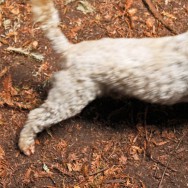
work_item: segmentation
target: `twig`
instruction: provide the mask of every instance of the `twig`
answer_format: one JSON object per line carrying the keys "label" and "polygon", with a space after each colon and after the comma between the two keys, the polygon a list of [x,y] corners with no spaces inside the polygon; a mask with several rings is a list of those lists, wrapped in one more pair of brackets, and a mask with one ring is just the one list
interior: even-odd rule
{"label": "twig", "polygon": [[9,47],[8,46],[7,50],[13,52],[21,54],[27,56],[31,57],[39,61],[43,61],[44,60],[44,56],[43,55],[31,52],[26,49],[21,48]]}
{"label": "twig", "polygon": [[177,32],[170,26],[166,23],[161,15],[156,9],[151,0],[143,0],[144,4],[146,4],[149,9],[149,10],[157,20],[159,20],[165,27],[167,29],[174,34],[177,34]]}
{"label": "twig", "polygon": [[91,176],[96,175],[109,169],[109,167],[105,168],[104,168],[96,172],[88,174],[90,175],[88,176]]}
{"label": "twig", "polygon": [[8,72],[9,68],[10,67],[7,68],[6,66],[4,69],[0,71],[0,79],[2,77]]}
{"label": "twig", "polygon": [[172,168],[169,166],[166,165],[168,164],[164,164],[160,161],[156,159],[154,159],[151,155],[150,159],[154,162],[157,163],[166,168],[167,166],[167,170],[168,169],[174,172],[177,172],[177,170]]}
{"label": "twig", "polygon": [[187,132],[181,137],[181,138],[178,143],[176,147],[171,153],[170,157],[168,159],[166,166],[164,170],[160,181],[159,184],[158,188],[162,188],[162,184],[164,177],[165,174],[170,162],[171,162],[172,156],[171,158],[172,154],[174,154],[179,147],[179,146],[181,143],[184,137],[186,136]]}
{"label": "twig", "polygon": [[123,179],[112,179],[110,180],[106,180],[105,183],[106,184],[119,183],[125,183],[127,181]]}

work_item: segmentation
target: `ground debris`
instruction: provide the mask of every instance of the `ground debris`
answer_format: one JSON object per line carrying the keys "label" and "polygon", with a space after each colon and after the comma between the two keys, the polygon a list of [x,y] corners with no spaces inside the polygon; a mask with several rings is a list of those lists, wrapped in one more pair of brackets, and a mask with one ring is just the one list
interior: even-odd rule
{"label": "ground debris", "polygon": [[12,78],[11,74],[8,74],[4,79],[2,82],[3,83],[3,87],[0,92],[0,106],[7,105],[10,107],[14,108],[25,109],[30,109],[37,105],[38,104],[40,100],[36,98],[39,95],[31,89],[24,90],[20,90],[16,88],[15,89],[12,82]]}
{"label": "ground debris", "polygon": [[77,7],[77,11],[78,10],[85,14],[91,13],[95,12],[95,10],[93,6],[87,1],[86,0],[84,1],[79,1],[79,3]]}
{"label": "ground debris", "polygon": [[169,25],[165,22],[160,13],[158,13],[156,9],[151,0],[143,0],[145,4],[148,4],[146,5],[150,8],[149,9],[156,19],[157,19],[170,31],[174,34],[177,34],[177,32]]}
{"label": "ground debris", "polygon": [[18,53],[26,56],[27,56],[31,57],[37,60],[38,61],[43,61],[44,60],[44,56],[40,54],[32,52],[30,52],[26,49],[21,48],[9,47],[8,46],[7,51]]}
{"label": "ground debris", "polygon": [[[87,187],[96,188],[100,187],[110,188],[115,187],[138,188],[157,187],[161,179],[163,187],[186,187],[188,178],[187,137],[185,136],[175,153],[171,153],[178,144],[181,137],[187,129],[187,104],[182,104],[177,106],[167,107],[147,104],[136,100],[115,100],[108,98],[98,99],[92,103],[78,116],[50,128],[50,134],[41,134],[36,141],[37,148],[35,155],[28,158],[21,154],[17,145],[19,133],[25,122],[29,110],[41,104],[41,100],[45,100],[48,89],[48,80],[55,71],[60,70],[57,63],[61,58],[54,52],[51,45],[37,25],[33,23],[29,1],[22,0],[20,1],[6,0],[0,6],[0,124],[0,187],[6,188],[19,187],[40,187],[53,188],[57,187],[66,188],[72,187],[77,188]],[[79,0],[68,0],[64,1],[56,0],[55,3],[60,12],[62,22],[60,26],[62,30],[71,42],[76,43],[87,40],[95,40],[103,37],[120,38],[134,38],[167,36],[171,34],[164,24],[159,23],[159,19],[148,12],[142,1],[138,0],[113,0],[87,1],[94,8],[93,12],[84,14],[85,9],[82,5],[82,10],[77,10],[78,5],[81,5]],[[188,8],[186,0],[154,0],[154,7],[168,25],[173,26],[179,33],[187,30]],[[39,52],[44,55],[45,61],[40,62],[33,56],[24,54],[26,49],[26,53]],[[6,50],[8,46],[16,48],[15,52]],[[168,158],[172,159],[167,166]],[[146,116],[145,110],[149,106]],[[165,177],[162,179],[163,171]]]}

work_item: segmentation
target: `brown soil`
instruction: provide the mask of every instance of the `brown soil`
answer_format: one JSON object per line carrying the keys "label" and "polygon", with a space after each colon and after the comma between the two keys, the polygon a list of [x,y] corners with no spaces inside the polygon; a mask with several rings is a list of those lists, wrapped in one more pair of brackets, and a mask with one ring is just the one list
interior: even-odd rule
{"label": "brown soil", "polygon": [[[169,107],[148,104],[132,99],[116,100],[109,98],[98,99],[85,108],[81,114],[57,125],[39,135],[36,142],[36,153],[30,157],[24,156],[19,150],[17,144],[19,133],[24,124],[29,110],[39,105],[45,99],[49,86],[49,80],[53,72],[57,70],[59,58],[52,49],[50,44],[36,24],[33,24],[29,2],[23,0],[19,1],[8,0],[0,5],[0,128],[0,187],[6,188],[31,187],[41,188],[84,187],[106,187],[126,187],[143,188],[150,187],[181,188],[188,187],[188,105],[184,104]],[[65,6],[65,1],[55,0],[56,4],[61,13],[62,22],[61,26],[67,37],[74,43],[85,40],[96,39],[104,37],[153,37],[173,35],[168,26],[179,34],[187,30],[188,10],[188,0],[152,0],[154,6],[167,26],[160,22],[153,10],[147,6],[147,0],[113,0],[109,1],[95,0],[89,1],[95,8],[95,12],[86,14],[78,10],[79,1],[73,1]],[[29,49],[34,53],[40,53],[46,58],[42,61],[38,61],[30,56],[8,51],[9,46],[18,48]]]}

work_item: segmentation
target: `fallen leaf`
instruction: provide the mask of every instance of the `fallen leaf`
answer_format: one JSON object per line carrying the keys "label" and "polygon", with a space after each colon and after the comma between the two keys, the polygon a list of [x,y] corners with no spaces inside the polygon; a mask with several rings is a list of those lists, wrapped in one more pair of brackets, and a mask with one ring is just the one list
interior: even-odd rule
{"label": "fallen leaf", "polygon": [[6,66],[5,68],[0,71],[0,79],[2,77],[7,73],[8,69]]}
{"label": "fallen leaf", "polygon": [[34,41],[33,43],[32,41],[32,45],[33,49],[36,49],[38,46],[38,41]]}
{"label": "fallen leaf", "polygon": [[73,161],[77,161],[78,159],[77,155],[74,153],[70,153],[68,157],[68,160],[72,162]]}
{"label": "fallen leaf", "polygon": [[136,153],[136,152],[140,154],[143,152],[143,149],[137,146],[131,146],[131,151],[132,153]]}
{"label": "fallen leaf", "polygon": [[163,138],[174,139],[176,138],[175,134],[171,131],[169,132],[166,130],[165,129],[162,133],[162,136]]}
{"label": "fallen leaf", "polygon": [[43,171],[34,171],[34,177],[37,178],[51,177],[51,176],[53,173],[52,172],[48,173]]}
{"label": "fallen leaf", "polygon": [[5,153],[2,147],[0,145],[0,159],[4,159],[5,155]]}
{"label": "fallen leaf", "polygon": [[16,8],[13,8],[10,12],[15,15],[17,15],[21,12],[20,11],[18,7],[14,7]]}
{"label": "fallen leaf", "polygon": [[6,1],[4,0],[0,0],[0,5],[4,3]]}
{"label": "fallen leaf", "polygon": [[137,146],[131,146],[130,151],[131,156],[132,154],[133,159],[137,161],[138,159],[139,161],[139,155],[137,154],[141,154],[143,151],[144,150]]}
{"label": "fallen leaf", "polygon": [[170,141],[165,141],[157,142],[154,140],[152,140],[152,144],[153,142],[156,146],[160,146],[164,145]]}
{"label": "fallen leaf", "polygon": [[3,95],[3,101],[4,99],[5,103],[13,105],[11,104],[13,104],[12,101],[11,97],[12,83],[12,78],[10,74],[8,75],[7,75],[3,81],[3,92],[2,97]]}
{"label": "fallen leaf", "polygon": [[126,158],[123,154],[119,159],[119,162],[124,165],[127,163],[127,156]]}
{"label": "fallen leaf", "polygon": [[44,163],[43,166],[43,170],[48,173],[50,173],[50,171],[47,165]]}
{"label": "fallen leaf", "polygon": [[165,16],[169,18],[177,20],[176,19],[178,18],[174,16],[174,15],[164,11],[161,13],[164,17]]}
{"label": "fallen leaf", "polygon": [[169,1],[170,0],[165,0],[165,5],[168,5]]}
{"label": "fallen leaf", "polygon": [[31,168],[28,168],[25,174],[23,181],[25,183],[29,183],[30,181],[30,177],[32,170]]}
{"label": "fallen leaf", "polygon": [[83,14],[93,13],[95,10],[93,6],[87,1],[79,1],[79,3],[77,7],[77,10],[81,11]]}
{"label": "fallen leaf", "polygon": [[146,24],[148,28],[152,28],[154,26],[155,20],[155,19],[150,17],[150,19],[149,17],[146,21]]}
{"label": "fallen leaf", "polygon": [[65,5],[69,5],[68,4],[73,2],[77,0],[66,0],[65,3]]}
{"label": "fallen leaf", "polygon": [[11,26],[11,20],[9,19],[5,19],[3,22],[3,26],[5,30],[9,29]]}
{"label": "fallen leaf", "polygon": [[136,8],[132,8],[128,10],[129,15],[132,16],[136,14],[137,13],[137,9]]}
{"label": "fallen leaf", "polygon": [[[7,46],[8,42],[6,39],[0,38],[0,42],[3,44],[6,44]],[[1,26],[1,25],[0,24],[0,26]]]}
{"label": "fallen leaf", "polygon": [[0,162],[0,178],[3,177],[5,177],[7,174],[7,168],[8,170],[7,162],[6,161],[1,159]]}
{"label": "fallen leaf", "polygon": [[164,164],[165,164],[169,157],[167,154],[165,154],[160,156],[159,155],[158,160]]}
{"label": "fallen leaf", "polygon": [[81,171],[82,167],[82,163],[77,162],[72,165],[72,170],[76,172],[77,172]]}
{"label": "fallen leaf", "polygon": [[67,163],[67,167],[70,173],[71,172],[74,171],[72,169],[72,165],[69,163]]}
{"label": "fallen leaf", "polygon": [[133,159],[136,161],[140,160],[138,154],[136,153],[132,155]]}
{"label": "fallen leaf", "polygon": [[62,150],[67,147],[67,144],[65,140],[61,140],[57,145],[57,148],[60,150]]}
{"label": "fallen leaf", "polygon": [[86,178],[89,174],[89,164],[90,163],[86,162],[82,165],[81,171]]}
{"label": "fallen leaf", "polygon": [[133,0],[126,0],[125,6],[127,10],[128,9],[132,6],[133,2]]}
{"label": "fallen leaf", "polygon": [[71,173],[68,172],[67,169],[62,168],[57,162],[55,165],[52,165],[52,168],[57,170],[58,171],[62,174],[64,175],[71,176]]}

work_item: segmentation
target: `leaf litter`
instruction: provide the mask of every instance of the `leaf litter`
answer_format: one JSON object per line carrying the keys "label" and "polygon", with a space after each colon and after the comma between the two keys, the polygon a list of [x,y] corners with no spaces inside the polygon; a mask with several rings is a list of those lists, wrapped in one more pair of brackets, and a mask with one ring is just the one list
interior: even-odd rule
{"label": "leaf litter", "polygon": [[[156,188],[159,183],[159,179],[164,186],[183,186],[186,181],[185,177],[186,175],[187,158],[186,147],[187,139],[185,136],[179,150],[173,158],[172,162],[166,165],[169,153],[174,147],[186,127],[186,117],[183,121],[182,116],[186,111],[186,109],[181,113],[177,113],[171,109],[167,109],[168,120],[161,123],[159,127],[154,125],[160,120],[161,116],[155,118],[158,112],[155,112],[156,107],[151,107],[148,116],[152,121],[146,127],[150,139],[146,141],[145,128],[143,124],[146,120],[141,121],[144,109],[141,108],[143,104],[138,102],[134,108],[134,102],[127,106],[129,112],[125,111],[123,117],[123,122],[115,124],[110,120],[105,120],[109,110],[113,112],[114,108],[110,108],[112,101],[105,104],[105,100],[100,101],[99,108],[97,102],[92,106],[87,108],[85,113],[90,115],[82,115],[51,129],[52,139],[47,133],[38,138],[36,154],[30,158],[26,158],[20,154],[16,146],[17,135],[24,123],[27,112],[22,109],[30,109],[39,104],[38,100],[43,99],[38,93],[48,90],[36,90],[35,86],[47,79],[45,75],[47,71],[51,70],[50,75],[53,71],[55,53],[51,50],[51,46],[37,27],[32,25],[30,9],[30,5],[25,1],[16,2],[11,0],[8,0],[0,5],[0,18],[1,30],[0,43],[3,51],[0,51],[2,59],[3,67],[1,67],[0,76],[1,85],[0,92],[0,101],[1,105],[0,112],[0,122],[1,126],[0,133],[1,138],[0,143],[0,185],[35,187],[109,187],[147,187],[151,185]],[[145,36],[154,37],[173,34],[168,32],[163,24],[159,24],[159,20],[156,16],[152,16],[145,5],[140,1],[126,0],[128,1],[80,1],[68,0],[64,3],[60,1],[54,1],[58,6],[62,14],[62,29],[67,35],[69,39],[75,43],[85,40],[92,39],[98,39],[104,37],[141,37]],[[186,15],[182,8],[186,2],[182,0],[180,6],[170,1],[152,1],[159,14],[165,19],[166,25],[175,25],[178,33],[186,29],[185,25]],[[29,77],[31,84],[28,88],[21,83],[23,87],[17,87],[13,84],[17,82],[17,78],[13,77],[14,67],[19,63],[25,67],[31,65],[39,72],[35,77]],[[32,55],[30,50],[38,50],[44,54],[46,61],[39,61]],[[147,145],[151,145],[151,151],[153,160],[146,155]],[[113,118],[119,122],[120,117],[118,113],[114,113]],[[178,14],[172,11],[173,6],[177,6],[175,11],[180,10]],[[6,51],[8,47],[13,47],[15,50]],[[91,115],[93,121],[86,120]],[[28,77],[23,77],[20,82],[24,81]],[[160,111],[164,111],[164,108],[157,107]],[[156,178],[164,174],[163,178]],[[166,2],[166,6],[163,11],[163,7]],[[109,109],[105,111],[105,105]],[[79,120],[79,130],[77,126]],[[16,169],[16,174],[12,169]],[[117,106],[117,100],[114,106]],[[171,119],[171,112],[173,115]]]}

